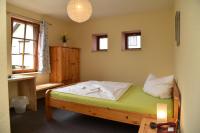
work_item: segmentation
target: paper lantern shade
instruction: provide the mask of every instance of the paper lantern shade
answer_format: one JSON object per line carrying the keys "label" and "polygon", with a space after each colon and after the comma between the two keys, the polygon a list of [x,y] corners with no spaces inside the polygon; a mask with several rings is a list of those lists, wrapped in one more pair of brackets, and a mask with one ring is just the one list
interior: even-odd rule
{"label": "paper lantern shade", "polygon": [[67,11],[69,18],[76,22],[81,23],[86,21],[91,17],[92,13],[92,6],[89,0],[70,0],[67,5]]}

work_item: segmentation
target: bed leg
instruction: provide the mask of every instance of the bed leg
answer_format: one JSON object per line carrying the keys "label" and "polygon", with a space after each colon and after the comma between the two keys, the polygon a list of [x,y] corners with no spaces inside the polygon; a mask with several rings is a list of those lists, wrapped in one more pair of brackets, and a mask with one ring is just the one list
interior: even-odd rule
{"label": "bed leg", "polygon": [[49,105],[50,98],[50,94],[51,90],[47,90],[45,94],[45,112],[46,118],[48,121],[52,119],[52,109]]}

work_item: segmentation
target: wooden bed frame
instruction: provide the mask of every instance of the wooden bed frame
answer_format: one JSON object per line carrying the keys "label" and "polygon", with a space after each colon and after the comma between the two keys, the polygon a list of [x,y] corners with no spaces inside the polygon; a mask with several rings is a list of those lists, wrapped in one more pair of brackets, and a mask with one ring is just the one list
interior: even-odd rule
{"label": "wooden bed frame", "polygon": [[[53,90],[48,90],[46,91],[45,100],[46,117],[48,121],[52,119],[52,108],[54,108],[66,110],[83,114],[95,117],[103,118],[106,119],[120,122],[135,125],[140,125],[142,118],[147,117],[152,118],[156,118],[156,115],[142,114],[140,113],[123,111],[107,108],[100,107],[87,105],[83,104],[79,104],[77,103],[64,101],[55,99],[50,97],[50,92]],[[175,121],[174,122],[178,120],[179,111],[180,107],[180,95],[179,90],[175,81],[173,88],[173,106],[174,108],[173,113],[173,117],[171,118],[167,118],[171,121]]]}

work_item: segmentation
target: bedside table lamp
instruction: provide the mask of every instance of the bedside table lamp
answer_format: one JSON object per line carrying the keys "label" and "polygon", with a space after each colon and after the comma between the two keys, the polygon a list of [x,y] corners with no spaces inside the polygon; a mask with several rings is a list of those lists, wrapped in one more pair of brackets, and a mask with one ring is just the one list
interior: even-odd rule
{"label": "bedside table lamp", "polygon": [[157,105],[157,123],[166,123],[167,121],[167,104],[163,104],[159,103]]}

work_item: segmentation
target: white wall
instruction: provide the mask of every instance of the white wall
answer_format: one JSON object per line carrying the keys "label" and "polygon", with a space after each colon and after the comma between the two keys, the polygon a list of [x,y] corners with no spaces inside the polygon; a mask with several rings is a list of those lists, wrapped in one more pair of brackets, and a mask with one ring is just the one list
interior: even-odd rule
{"label": "white wall", "polygon": [[181,120],[182,132],[185,133],[199,133],[200,131],[200,0],[176,0],[175,7],[175,11],[180,9],[181,15],[181,43],[179,47],[175,47],[175,71],[179,86],[181,90],[182,96],[182,105]]}
{"label": "white wall", "polygon": [[[137,84],[143,84],[146,78],[149,73],[154,73],[160,76],[172,74],[173,72],[173,36],[172,34],[173,30],[172,15],[172,11],[168,10],[159,10],[159,11],[136,13],[122,16],[108,17],[98,19],[90,20],[84,24],[69,23],[70,32],[69,37],[73,46],[81,48],[81,80],[101,80],[124,81],[131,81]],[[121,48],[122,37],[121,33],[125,31],[133,31],[136,30],[141,30],[142,34],[142,50],[132,51],[122,51]],[[109,40],[109,50],[106,52],[92,52],[92,34],[97,33],[107,33]]]}
{"label": "white wall", "polygon": [[9,112],[8,95],[8,89],[7,72],[7,54],[6,31],[6,0],[0,0],[0,133],[10,133],[10,125]]}

